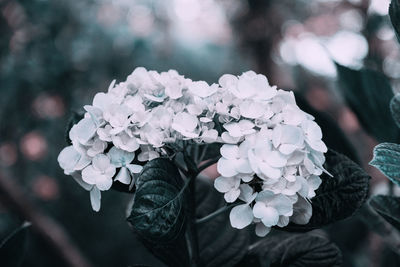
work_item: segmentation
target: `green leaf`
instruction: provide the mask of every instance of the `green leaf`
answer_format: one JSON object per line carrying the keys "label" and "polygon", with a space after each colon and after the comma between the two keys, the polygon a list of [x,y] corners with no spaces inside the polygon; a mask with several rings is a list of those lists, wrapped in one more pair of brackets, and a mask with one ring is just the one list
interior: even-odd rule
{"label": "green leaf", "polygon": [[389,107],[393,94],[391,86],[389,82],[383,74],[368,69],[354,70],[338,64],[336,64],[338,72],[339,83],[339,87],[345,100],[349,106],[357,116],[360,122],[366,131],[380,142],[395,142],[399,135],[399,131],[391,115],[390,109]]}
{"label": "green leaf", "polygon": [[22,264],[26,250],[27,242],[26,243],[28,229],[27,229],[31,224],[26,222],[22,226],[18,228],[3,240],[0,244],[0,253],[1,265],[9,267],[20,266]]}
{"label": "green leaf", "polygon": [[398,94],[396,94],[392,99],[390,103],[390,108],[392,116],[397,126],[400,128],[400,93]]}
{"label": "green leaf", "polygon": [[369,164],[377,168],[394,183],[400,186],[400,145],[392,143],[384,143],[377,145],[374,149],[373,156],[373,160]]}
{"label": "green leaf", "polygon": [[249,248],[245,258],[241,262],[238,266],[251,266],[255,267],[260,266],[268,266],[272,267],[285,266],[291,266],[324,267],[341,266],[342,260],[341,253],[337,246],[325,238],[320,236],[309,234],[280,234],[278,235],[270,236],[261,240]]}
{"label": "green leaf", "polygon": [[377,195],[379,196],[374,196],[369,200],[369,204],[374,210],[394,227],[398,230],[400,231],[400,198],[391,196]]}
{"label": "green leaf", "polygon": [[322,182],[321,186],[317,189],[315,197],[311,199],[312,209],[313,213],[309,223],[305,225],[300,225],[292,224],[282,229],[290,231],[306,231],[321,227],[339,220],[345,219],[350,216],[361,207],[366,200],[368,195],[369,183],[370,177],[362,168],[345,156],[330,149],[326,155],[326,161],[324,166],[333,177],[324,174],[321,176]]}
{"label": "green leaf", "polygon": [[[231,227],[228,214],[228,211],[226,214],[222,214],[205,223],[198,225],[198,231],[200,254],[200,258],[203,264],[208,267],[233,266],[241,260],[245,254],[250,241],[250,235],[248,229],[239,230]],[[211,180],[199,179],[196,182],[197,215],[198,219],[207,215],[226,204],[221,193],[220,195],[214,188]]]}
{"label": "green leaf", "polygon": [[134,230],[138,235],[146,247],[150,249],[155,255],[169,265],[182,266],[187,266],[189,261],[184,235],[185,229],[185,220],[186,214],[184,204],[184,188],[183,181],[177,168],[170,160],[162,158],[158,158],[147,163],[136,181],[136,192],[134,196],[134,201],[128,221]]}
{"label": "green leaf", "polygon": [[399,41],[400,41],[400,5],[399,0],[392,0],[390,5],[389,8],[389,13],[390,19],[395,30],[395,33]]}

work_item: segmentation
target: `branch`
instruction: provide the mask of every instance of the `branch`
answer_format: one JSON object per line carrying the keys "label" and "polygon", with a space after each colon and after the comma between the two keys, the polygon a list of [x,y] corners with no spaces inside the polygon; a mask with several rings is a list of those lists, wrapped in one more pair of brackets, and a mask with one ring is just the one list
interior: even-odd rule
{"label": "branch", "polygon": [[26,196],[21,189],[15,182],[8,178],[4,177],[0,174],[0,200],[14,210],[25,219],[31,222],[34,229],[43,239],[51,247],[56,251],[59,256],[63,259],[67,266],[74,267],[90,267],[92,266],[87,260],[79,251],[69,238],[62,227],[52,219],[38,210]]}
{"label": "branch", "polygon": [[229,204],[201,218],[196,220],[196,224],[201,224],[207,222],[213,218],[229,210],[239,204]]}

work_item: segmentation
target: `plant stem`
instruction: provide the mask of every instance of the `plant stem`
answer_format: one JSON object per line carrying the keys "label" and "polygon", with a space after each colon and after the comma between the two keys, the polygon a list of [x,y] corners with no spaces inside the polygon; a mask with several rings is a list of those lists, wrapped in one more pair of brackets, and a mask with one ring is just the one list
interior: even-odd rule
{"label": "plant stem", "polygon": [[206,216],[196,220],[196,224],[201,224],[207,222],[213,218],[229,210],[233,207],[237,205],[238,204],[229,204],[231,205],[227,205],[207,215]]}
{"label": "plant stem", "polygon": [[199,252],[199,247],[197,230],[196,219],[196,196],[195,192],[196,188],[196,178],[199,174],[199,170],[194,162],[184,150],[184,159],[188,168],[189,190],[188,196],[189,198],[189,218],[188,233],[190,246],[191,256],[191,266],[197,267],[202,265],[200,261]]}

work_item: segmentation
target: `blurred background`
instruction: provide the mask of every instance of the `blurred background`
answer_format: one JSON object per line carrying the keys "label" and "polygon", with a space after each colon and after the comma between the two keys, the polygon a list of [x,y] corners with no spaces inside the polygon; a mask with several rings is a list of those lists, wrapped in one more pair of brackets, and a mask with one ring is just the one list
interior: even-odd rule
{"label": "blurred background", "polygon": [[[283,88],[295,90],[304,96],[315,109],[325,112],[335,119],[355,147],[363,166],[373,176],[371,193],[386,192],[387,180],[367,164],[372,158],[372,149],[378,143],[363,131],[355,115],[345,104],[337,89],[335,61],[345,66],[357,69],[365,66],[382,72],[391,80],[394,90],[400,90],[400,50],[388,16],[389,0],[243,0],[239,1],[217,0],[108,0],[83,0],[77,1],[57,0],[0,0],[0,175],[12,179],[22,189],[27,200],[42,213],[56,221],[79,251],[95,266],[127,266],[144,263],[154,266],[162,266],[134,237],[125,221],[125,209],[130,198],[128,194],[110,191],[103,194],[101,211],[97,214],[91,210],[89,194],[70,177],[64,175],[56,160],[58,154],[65,145],[65,128],[72,111],[78,111],[85,104],[90,103],[96,91],[106,91],[111,80],[123,81],[137,65],[160,71],[174,69],[192,79],[202,79],[210,83],[217,82],[219,76],[225,73],[238,74],[250,69],[266,75],[271,83]],[[342,250],[345,266],[400,266],[400,258],[386,247],[379,236],[369,231],[365,224],[357,216],[325,230]],[[30,231],[23,266],[64,266],[64,262],[36,231]],[[23,221],[23,216],[12,211],[3,203],[0,207],[0,240]]]}

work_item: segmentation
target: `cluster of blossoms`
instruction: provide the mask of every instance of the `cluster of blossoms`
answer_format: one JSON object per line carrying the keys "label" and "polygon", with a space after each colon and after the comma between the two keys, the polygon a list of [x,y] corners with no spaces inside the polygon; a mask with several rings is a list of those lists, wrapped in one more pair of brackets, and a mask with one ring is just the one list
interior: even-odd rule
{"label": "cluster of blossoms", "polygon": [[285,227],[290,221],[300,224],[308,223],[312,212],[309,200],[315,195],[315,191],[321,183],[319,176],[323,173],[324,153],[328,150],[321,139],[322,135],[320,127],[315,123],[313,117],[299,109],[292,92],[279,90],[274,86],[270,86],[265,76],[249,71],[237,76],[226,74],[219,79],[219,84],[210,85],[203,81],[194,81],[185,78],[173,70],[160,73],[142,68],[136,68],[126,81],[118,84],[111,83],[107,93],[96,93],[92,104],[84,107],[86,111],[84,118],[71,128],[69,135],[72,144],[61,151],[58,160],[65,173],[73,176],[89,192],[93,209],[99,211],[101,192],[107,190],[117,181],[132,187],[135,183],[135,176],[140,173],[144,164],[148,161],[161,156],[167,156],[166,145],[184,141],[202,143],[223,143],[217,169],[221,176],[214,181],[215,188],[224,194],[225,201],[232,203],[239,199],[244,202],[231,210],[230,219],[233,227],[241,229],[252,223],[256,223],[256,233],[260,236],[266,235],[272,226]]}

